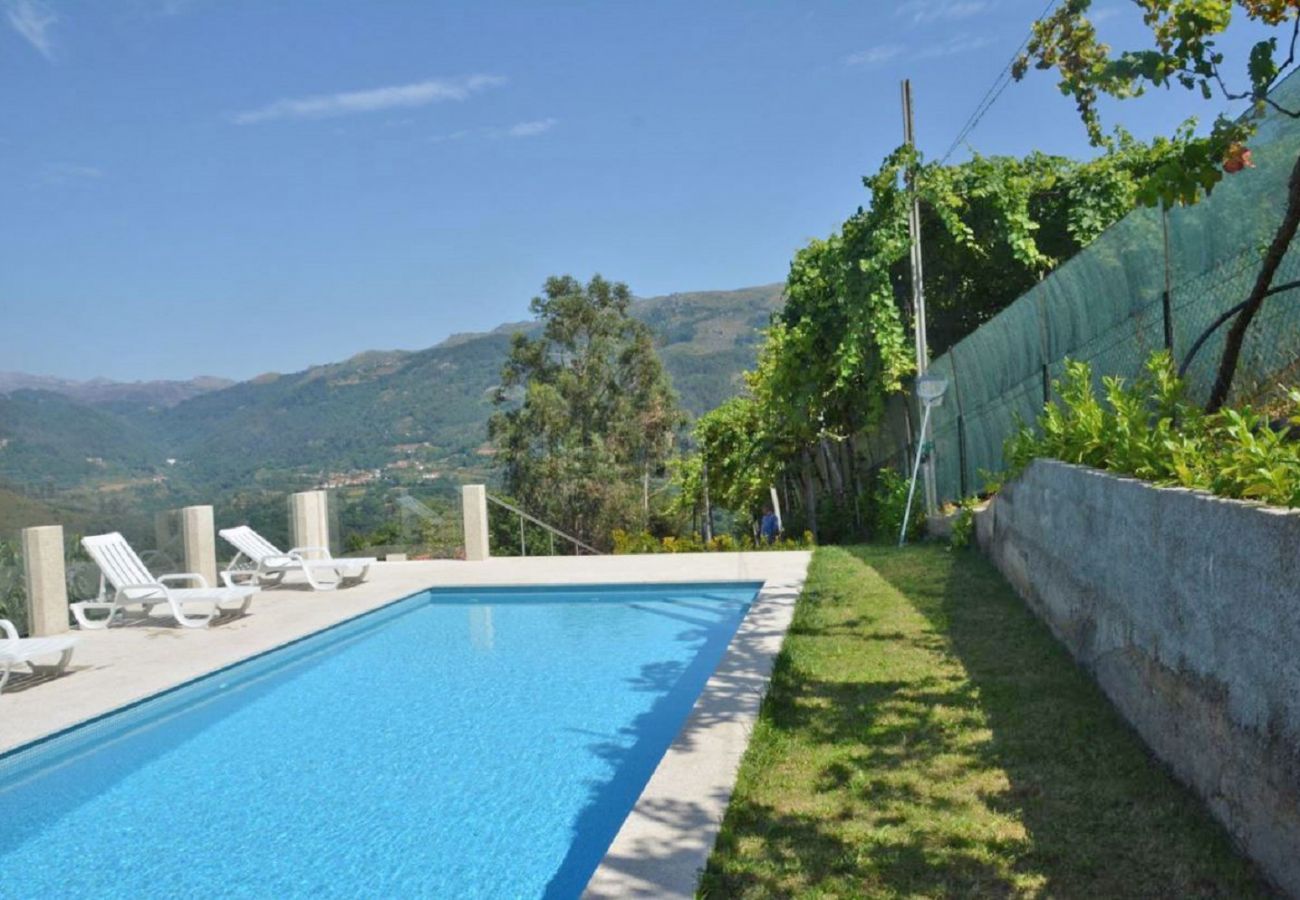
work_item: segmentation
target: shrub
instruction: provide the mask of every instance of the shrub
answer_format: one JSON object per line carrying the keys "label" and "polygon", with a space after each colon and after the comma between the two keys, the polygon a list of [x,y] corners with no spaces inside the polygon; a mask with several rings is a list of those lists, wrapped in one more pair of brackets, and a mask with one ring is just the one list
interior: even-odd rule
{"label": "shrub", "polygon": [[806,530],[799,539],[784,538],[771,544],[755,542],[752,537],[746,535],[738,539],[731,534],[721,534],[706,542],[697,534],[682,536],[667,536],[659,540],[648,532],[631,533],[616,529],[613,533],[613,553],[620,554],[761,551],[778,551],[808,549],[814,546],[813,535]]}
{"label": "shrub", "polygon": [[1169,353],[1160,350],[1149,359],[1144,374],[1130,385],[1118,377],[1102,378],[1102,398],[1097,397],[1089,364],[1067,360],[1064,377],[1055,384],[1060,400],[1047,404],[1035,428],[1022,424],[1007,442],[1006,453],[1013,476],[1036,457],[1047,457],[1127,474],[1157,483],[1203,489],[1225,497],[1252,499],[1279,506],[1300,506],[1300,443],[1291,438],[1291,429],[1300,423],[1300,390],[1287,393],[1292,414],[1279,425],[1247,406],[1207,415],[1186,401],[1182,382],[1176,376]]}
{"label": "shrub", "polygon": [[[891,468],[885,467],[877,471],[869,499],[867,520],[871,538],[878,540],[897,540],[902,526],[910,484],[910,480]],[[924,532],[925,514],[919,484],[913,499],[907,534],[909,540],[920,538]]]}
{"label": "shrub", "polygon": [[957,513],[953,521],[950,542],[951,549],[965,549],[971,545],[974,532],[974,510],[978,501],[973,498],[966,498],[959,503]]}

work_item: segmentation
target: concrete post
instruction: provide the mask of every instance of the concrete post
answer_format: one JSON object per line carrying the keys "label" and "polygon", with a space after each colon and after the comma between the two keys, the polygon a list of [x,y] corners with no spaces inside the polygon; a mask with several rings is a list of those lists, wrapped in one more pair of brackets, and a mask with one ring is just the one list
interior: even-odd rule
{"label": "concrete post", "polygon": [[213,506],[188,506],[180,510],[185,572],[202,574],[211,585],[218,585]]}
{"label": "concrete post", "polygon": [[328,497],[326,491],[309,491],[292,494],[290,498],[290,526],[291,540],[294,547],[319,547],[326,548],[330,546],[328,509]]}
{"label": "concrete post", "polygon": [[67,632],[69,615],[62,525],[27,527],[22,532],[22,542],[27,600],[28,629],[31,636],[45,636]]}
{"label": "concrete post", "polygon": [[466,559],[470,561],[481,561],[490,558],[487,499],[485,485],[463,485],[462,492],[463,524]]}

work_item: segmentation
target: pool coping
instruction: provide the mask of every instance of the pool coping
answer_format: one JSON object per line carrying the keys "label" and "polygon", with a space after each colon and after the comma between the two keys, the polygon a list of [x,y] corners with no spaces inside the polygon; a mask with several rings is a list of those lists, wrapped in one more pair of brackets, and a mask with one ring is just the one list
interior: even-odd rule
{"label": "pool coping", "polygon": [[804,583],[810,554],[805,554],[804,565],[782,577],[766,579],[672,744],[660,761],[581,896],[589,900],[612,898],[695,898],[699,877],[713,848],[778,655]]}

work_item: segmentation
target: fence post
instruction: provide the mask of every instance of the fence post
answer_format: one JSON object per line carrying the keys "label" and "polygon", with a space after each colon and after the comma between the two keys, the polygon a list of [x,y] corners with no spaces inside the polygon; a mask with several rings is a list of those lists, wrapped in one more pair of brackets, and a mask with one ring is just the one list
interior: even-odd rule
{"label": "fence post", "polygon": [[183,507],[180,511],[181,517],[181,530],[185,572],[202,574],[212,586],[218,584],[213,507],[205,505]]}
{"label": "fence post", "polygon": [[319,490],[291,494],[289,511],[291,540],[294,547],[330,547],[328,508],[328,494],[324,491]]}
{"label": "fence post", "polygon": [[1046,306],[1046,289],[1040,280],[1038,288],[1036,308],[1038,313],[1040,344],[1043,404],[1047,405],[1051,400],[1051,380],[1049,359],[1050,343],[1050,326]]}
{"label": "fence post", "polygon": [[464,536],[466,559],[470,561],[482,561],[490,558],[487,498],[485,485],[463,485],[462,490],[462,507]]}
{"label": "fence post", "polygon": [[964,413],[957,355],[958,342],[951,347],[947,354],[950,360],[952,375],[954,398],[957,411],[957,433],[959,464],[959,492],[962,499],[966,497],[968,492],[967,475],[967,454],[965,436]]}
{"label": "fence post", "polygon": [[33,637],[59,634],[68,630],[68,604],[64,555],[64,542],[62,525],[28,527],[22,531],[22,541],[27,599],[28,631]]}
{"label": "fence post", "polygon": [[1170,253],[1169,212],[1167,207],[1162,200],[1161,207],[1163,242],[1164,268],[1164,285],[1162,295],[1163,335],[1165,348],[1173,359],[1174,348],[1174,332],[1172,304],[1172,262]]}

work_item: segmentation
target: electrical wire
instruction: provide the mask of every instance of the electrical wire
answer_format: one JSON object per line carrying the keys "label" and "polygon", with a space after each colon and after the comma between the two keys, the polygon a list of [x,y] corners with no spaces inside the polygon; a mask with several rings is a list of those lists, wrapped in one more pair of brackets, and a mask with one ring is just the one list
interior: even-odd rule
{"label": "electrical wire", "polygon": [[[1007,64],[999,73],[963,125],[940,161],[940,165],[944,164],[977,126],[982,118],[997,101],[1011,81],[1011,74],[1015,61],[1025,49],[1033,35],[1033,25],[1016,50]],[[1035,20],[1035,26],[1049,15],[1059,0],[1049,0],[1046,6]]]}

